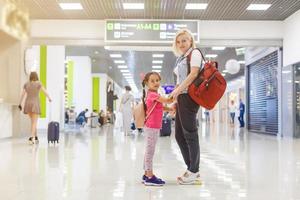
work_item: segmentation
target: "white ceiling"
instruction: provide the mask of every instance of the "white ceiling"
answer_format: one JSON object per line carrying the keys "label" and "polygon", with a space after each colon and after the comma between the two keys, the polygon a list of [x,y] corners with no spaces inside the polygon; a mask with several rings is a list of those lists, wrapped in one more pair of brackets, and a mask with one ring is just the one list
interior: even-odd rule
{"label": "white ceiling", "polygon": [[[284,20],[295,12],[300,9],[300,0],[13,0],[17,1],[20,6],[29,10],[32,19],[115,19],[188,19],[211,20]],[[64,11],[59,7],[58,3],[67,1],[72,2],[80,2],[85,9],[77,11]],[[258,3],[273,4],[267,11],[249,11],[245,9],[252,3]],[[124,10],[121,3],[130,3],[128,2],[141,3],[145,4],[145,10]],[[207,10],[185,10],[185,6],[187,2],[190,3],[208,3]]]}

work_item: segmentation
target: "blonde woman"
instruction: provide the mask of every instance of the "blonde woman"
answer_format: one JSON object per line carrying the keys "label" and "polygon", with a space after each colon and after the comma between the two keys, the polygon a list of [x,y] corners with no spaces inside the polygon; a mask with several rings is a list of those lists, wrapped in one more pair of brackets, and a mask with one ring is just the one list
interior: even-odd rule
{"label": "blonde woman", "polygon": [[[174,54],[178,57],[174,71],[177,77],[175,90],[171,93],[171,97],[177,100],[176,107],[175,130],[175,137],[180,149],[187,168],[184,174],[176,179],[181,184],[198,184],[200,181],[199,167],[200,155],[200,151],[196,118],[199,107],[199,105],[195,103],[187,93],[187,88],[197,76],[202,65],[202,58],[199,50],[195,49],[196,45],[193,36],[190,31],[186,29],[182,29],[177,32],[173,44],[173,48]],[[188,69],[187,56],[191,53],[190,66],[190,73],[188,74]]]}
{"label": "blonde woman", "polygon": [[31,72],[30,74],[29,81],[26,83],[24,85],[19,105],[19,109],[22,110],[22,105],[24,97],[26,96],[23,113],[28,115],[31,121],[31,137],[29,137],[29,144],[34,144],[34,143],[38,144],[39,140],[38,141],[37,130],[37,123],[38,117],[40,113],[39,94],[41,90],[47,97],[50,103],[51,99],[48,94],[46,90],[39,81],[38,76],[36,72]]}

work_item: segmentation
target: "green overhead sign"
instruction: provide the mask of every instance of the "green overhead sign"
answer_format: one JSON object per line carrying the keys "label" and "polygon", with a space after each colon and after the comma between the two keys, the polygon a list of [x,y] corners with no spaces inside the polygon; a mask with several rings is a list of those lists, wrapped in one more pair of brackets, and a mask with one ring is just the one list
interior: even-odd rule
{"label": "green overhead sign", "polygon": [[105,39],[106,42],[122,42],[126,43],[142,42],[146,42],[151,43],[149,42],[158,43],[163,42],[168,43],[172,42],[178,30],[185,28],[189,29],[194,35],[195,41],[199,42],[198,26],[198,22],[193,20],[168,21],[158,20],[149,20],[144,21],[132,20],[106,20]]}

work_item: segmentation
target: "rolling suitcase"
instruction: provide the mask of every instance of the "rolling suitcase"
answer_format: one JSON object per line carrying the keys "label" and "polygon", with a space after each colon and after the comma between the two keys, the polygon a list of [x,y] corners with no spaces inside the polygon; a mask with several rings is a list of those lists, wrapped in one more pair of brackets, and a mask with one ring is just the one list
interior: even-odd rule
{"label": "rolling suitcase", "polygon": [[55,142],[59,143],[59,124],[60,123],[56,122],[53,121],[49,123],[48,126],[48,143],[51,142],[51,143],[55,143]]}
{"label": "rolling suitcase", "polygon": [[160,136],[170,136],[171,134],[171,119],[169,118],[163,118],[162,125],[162,127],[160,131]]}

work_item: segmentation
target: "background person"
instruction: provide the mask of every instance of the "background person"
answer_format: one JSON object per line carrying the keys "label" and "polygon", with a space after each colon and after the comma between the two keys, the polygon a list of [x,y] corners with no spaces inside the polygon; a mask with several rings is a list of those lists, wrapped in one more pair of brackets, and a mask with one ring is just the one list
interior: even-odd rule
{"label": "background person", "polygon": [[230,124],[234,124],[235,115],[236,109],[237,111],[237,106],[236,108],[234,100],[231,100],[229,106],[229,111],[230,117],[231,121],[230,119]]}
{"label": "background person", "polygon": [[125,86],[125,92],[122,97],[121,99],[120,108],[121,113],[122,111],[123,121],[123,126],[124,134],[127,136],[131,134],[131,126],[133,115],[134,97],[130,92],[131,91],[131,87],[129,86]]}
{"label": "background person", "polygon": [[87,119],[86,114],[88,111],[88,109],[83,110],[85,111],[80,112],[76,119],[76,123],[77,123],[84,126],[87,122]]}
{"label": "background person", "polygon": [[245,126],[244,119],[245,108],[245,104],[243,102],[241,98],[240,100],[239,111],[240,111],[238,119],[240,123],[240,127],[244,127]]}
{"label": "background person", "polygon": [[24,97],[26,96],[23,113],[28,115],[31,121],[31,137],[29,137],[29,144],[33,144],[39,142],[37,134],[37,124],[38,118],[41,112],[40,111],[40,105],[39,94],[41,90],[44,94],[45,94],[49,101],[50,102],[52,101],[46,90],[39,81],[38,74],[35,72],[31,72],[29,77],[29,81],[28,82],[24,84],[23,89],[21,96],[21,98],[19,104],[19,109],[22,110],[22,106]]}

